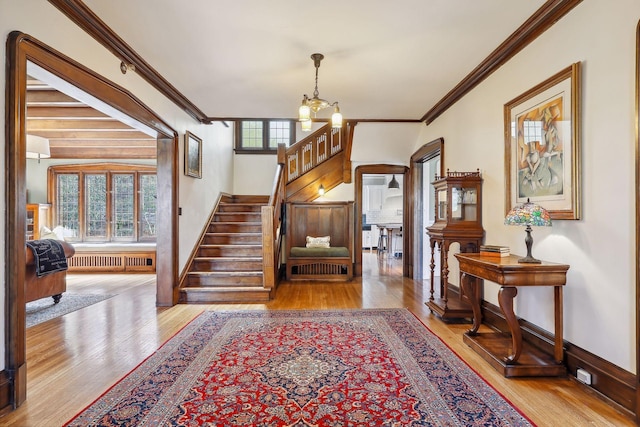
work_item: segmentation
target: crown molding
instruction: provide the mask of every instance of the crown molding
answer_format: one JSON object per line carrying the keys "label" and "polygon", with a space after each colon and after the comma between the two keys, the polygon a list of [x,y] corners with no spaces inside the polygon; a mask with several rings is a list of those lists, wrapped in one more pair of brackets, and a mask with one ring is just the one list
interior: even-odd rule
{"label": "crown molding", "polygon": [[543,5],[469,74],[427,112],[421,119],[428,125],[500,67],[538,37],[581,2],[583,0],[549,0]]}
{"label": "crown molding", "polygon": [[54,6],[111,52],[123,62],[125,66],[134,66],[127,68],[133,70],[151,85],[172,101],[193,118],[202,123],[209,123],[207,115],[203,112],[161,75],[103,21],[80,0],[47,0]]}

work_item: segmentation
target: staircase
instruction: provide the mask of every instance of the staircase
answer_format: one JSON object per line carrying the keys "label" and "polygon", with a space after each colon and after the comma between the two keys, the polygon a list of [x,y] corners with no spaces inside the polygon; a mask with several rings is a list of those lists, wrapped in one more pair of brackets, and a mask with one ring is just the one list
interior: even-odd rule
{"label": "staircase", "polygon": [[341,129],[333,129],[329,123],[290,147],[278,146],[278,162],[273,194],[266,196],[222,196],[188,262],[187,272],[181,279],[179,290],[179,303],[243,303],[267,301],[274,297],[279,275],[281,257],[283,221],[282,209],[285,202],[311,201],[317,198],[320,185],[328,191],[343,182],[351,183],[351,165],[350,158],[355,122],[346,121]]}
{"label": "staircase", "polygon": [[261,221],[261,208],[268,203],[269,196],[228,196],[221,199],[204,234],[191,262],[183,284],[180,289],[179,301],[185,303],[248,302],[261,302],[270,300],[270,290],[263,286],[262,228]]}

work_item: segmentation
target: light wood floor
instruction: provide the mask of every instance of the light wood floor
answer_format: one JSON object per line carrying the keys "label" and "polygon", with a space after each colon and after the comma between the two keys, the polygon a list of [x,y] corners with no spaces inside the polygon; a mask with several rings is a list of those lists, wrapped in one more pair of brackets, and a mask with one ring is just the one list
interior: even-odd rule
{"label": "light wood floor", "polygon": [[26,403],[15,411],[0,418],[0,426],[60,426],[88,405],[122,377],[133,369],[202,310],[372,308],[408,308],[493,386],[539,426],[633,426],[634,422],[610,406],[581,384],[569,379],[505,379],[462,342],[462,334],[470,326],[463,324],[446,324],[431,314],[424,304],[428,296],[428,285],[400,277],[400,260],[380,259],[365,252],[363,277],[348,283],[282,283],[278,289],[277,298],[267,304],[201,305],[180,305],[170,308],[155,308],[155,275],[69,275],[68,292],[109,293],[117,296],[91,306],[27,329],[27,361],[28,393]]}

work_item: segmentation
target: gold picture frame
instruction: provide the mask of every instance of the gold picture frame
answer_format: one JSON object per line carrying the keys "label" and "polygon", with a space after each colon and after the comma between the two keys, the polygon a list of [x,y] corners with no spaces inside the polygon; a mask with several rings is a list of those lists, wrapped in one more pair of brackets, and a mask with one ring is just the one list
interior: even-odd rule
{"label": "gold picture frame", "polygon": [[566,68],[504,105],[505,177],[506,186],[505,197],[505,214],[514,206],[529,200],[541,205],[549,211],[552,219],[578,220],[581,216],[581,206],[580,109],[580,61]]}
{"label": "gold picture frame", "polygon": [[184,173],[188,176],[201,179],[202,177],[202,140],[189,131],[187,131],[185,135],[184,158]]}

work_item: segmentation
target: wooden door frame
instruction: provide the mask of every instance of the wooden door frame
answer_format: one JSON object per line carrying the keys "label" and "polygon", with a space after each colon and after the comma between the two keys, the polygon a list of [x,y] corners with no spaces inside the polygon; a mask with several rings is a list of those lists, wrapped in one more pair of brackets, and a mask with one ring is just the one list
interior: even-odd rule
{"label": "wooden door frame", "polygon": [[409,207],[409,194],[412,194],[411,187],[411,181],[409,178],[409,168],[401,165],[375,164],[356,166],[355,173],[355,201],[354,205],[355,225],[355,242],[354,249],[355,253],[354,276],[362,276],[362,195],[363,191],[362,184],[364,174],[388,174],[403,175],[403,276],[410,277],[412,253],[411,252],[413,234],[411,217]]}
{"label": "wooden door frame", "polygon": [[[439,175],[444,177],[444,138],[438,138],[422,146],[411,156],[410,167],[410,174],[412,181],[412,191],[410,201],[410,211],[412,214],[412,221],[415,229],[419,223],[418,215],[422,212],[423,172],[423,163],[439,155],[440,157],[440,168]],[[415,279],[421,276],[417,276],[419,268],[413,268],[414,266],[422,266],[417,257],[423,256],[421,249],[418,244],[419,240],[414,233],[413,246],[412,269],[410,276]],[[426,233],[426,230],[416,230],[416,233]]]}
{"label": "wooden door frame", "polygon": [[635,297],[636,331],[635,336],[636,342],[636,378],[635,385],[636,389],[635,418],[637,423],[640,424],[640,252],[639,248],[640,242],[640,20],[636,28],[636,59],[635,82],[635,246],[636,250],[635,257]]}
{"label": "wooden door frame", "polygon": [[156,132],[157,146],[158,213],[157,218],[158,235],[157,242],[157,306],[171,306],[177,302],[175,288],[178,275],[177,257],[178,227],[177,217],[178,191],[178,134],[156,114],[126,90],[34,38],[16,30],[7,37],[6,68],[5,161],[5,204],[6,208],[5,231],[5,369],[0,378],[0,397],[0,408],[5,408],[7,404],[15,408],[26,400],[26,356],[25,295],[24,283],[25,275],[26,159],[26,98],[27,62],[31,62],[143,124]]}

